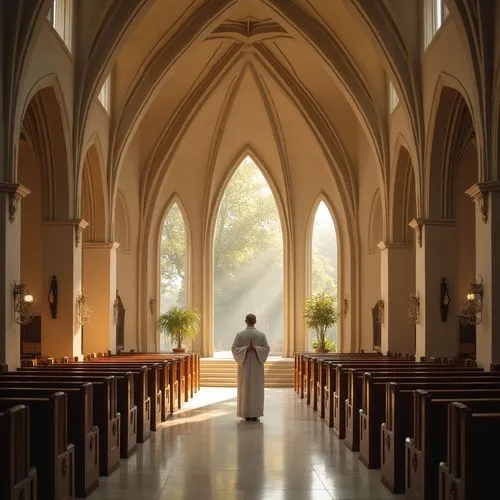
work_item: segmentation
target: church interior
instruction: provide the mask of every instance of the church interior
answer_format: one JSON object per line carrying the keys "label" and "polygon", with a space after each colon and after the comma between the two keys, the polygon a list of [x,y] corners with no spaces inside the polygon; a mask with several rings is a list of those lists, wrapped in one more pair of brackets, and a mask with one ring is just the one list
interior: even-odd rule
{"label": "church interior", "polygon": [[[446,418],[439,413],[444,445],[466,458],[480,452],[481,432],[500,429],[500,307],[500,173],[496,165],[500,155],[500,39],[498,2],[463,0],[3,0],[0,5],[0,273],[3,284],[0,302],[0,442],[27,429],[52,422],[33,401],[42,396],[59,419],[89,413],[82,442],[57,465],[62,477],[45,481],[34,444],[30,452],[38,473],[38,488],[25,450],[25,480],[14,474],[0,498],[182,498],[387,499],[404,493],[406,499],[489,499],[494,477],[482,489],[470,490],[479,477],[429,466],[429,479],[418,476],[417,457],[427,465],[423,443],[393,445],[391,472],[384,457],[396,439],[399,397],[416,410],[432,404],[414,389],[442,390],[451,401]],[[287,368],[285,384],[266,382],[266,409],[262,422],[236,426],[234,411],[236,378],[233,360],[220,361],[230,370],[210,384],[204,374],[243,326],[245,314],[252,311],[273,337],[268,371]],[[314,237],[317,219],[323,217],[333,243],[324,244],[323,278],[331,283],[336,305],[335,353],[314,354],[303,306],[317,288]],[[158,318],[165,312],[169,285],[181,305],[199,312],[199,328],[186,353],[172,356],[158,329]],[[247,219],[239,233],[227,233],[225,257],[218,259],[221,228],[234,222],[220,215],[228,198]],[[78,446],[95,450],[94,477],[82,471],[89,457]],[[105,391],[116,399],[107,416],[98,417]],[[454,445],[466,420],[476,439]],[[462,400],[488,421],[481,427],[457,402]],[[228,296],[247,290],[237,307],[219,291],[230,282]],[[223,386],[221,399],[205,405],[204,394],[217,395],[209,385]],[[53,437],[62,446],[76,432],[68,422],[67,435]],[[348,385],[360,388],[359,401],[345,391]],[[269,240],[277,247],[272,256],[261,248]],[[381,417],[367,413],[383,400]],[[249,265],[251,253],[261,264],[257,271]],[[52,399],[56,387],[68,402]],[[275,219],[259,219],[264,207]],[[472,389],[484,391],[480,406]],[[215,445],[230,434],[233,444]],[[424,385],[411,386],[410,373]],[[25,401],[17,415],[9,408]],[[15,463],[23,452],[12,448]],[[165,228],[180,226],[175,236]],[[249,466],[253,482],[242,472]],[[188,479],[190,467],[198,485]]]}

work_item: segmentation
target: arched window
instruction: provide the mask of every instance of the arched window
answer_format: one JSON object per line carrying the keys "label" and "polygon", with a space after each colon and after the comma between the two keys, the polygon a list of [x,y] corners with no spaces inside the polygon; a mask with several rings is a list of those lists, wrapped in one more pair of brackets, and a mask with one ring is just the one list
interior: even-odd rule
{"label": "arched window", "polygon": [[[318,205],[315,215],[312,229],[311,246],[311,295],[323,293],[329,295],[333,295],[337,300],[338,278],[338,259],[337,238],[335,225],[329,209],[323,200]],[[327,331],[327,335],[335,344],[337,340],[337,324]],[[310,343],[308,347],[311,347],[314,334],[310,335]]]}
{"label": "arched window", "polygon": [[[160,313],[165,313],[171,306],[187,306],[186,281],[186,267],[187,245],[185,223],[180,209],[177,203],[173,203],[168,212],[165,218],[161,234],[160,243]],[[170,341],[162,336],[160,339],[160,351],[170,351],[172,347]]]}
{"label": "arched window", "polygon": [[424,42],[424,51],[428,47],[436,34],[444,22],[449,13],[449,12],[444,0],[424,0],[423,5],[424,10],[423,15],[424,24],[423,28]]}
{"label": "arched window", "polygon": [[257,317],[257,328],[266,333],[271,350],[271,355],[281,355],[283,351],[284,296],[283,291],[283,239],[280,218],[273,194],[264,176],[251,157],[247,156],[240,164],[227,185],[219,208],[214,237],[213,263],[214,267],[214,351],[216,356],[221,357],[229,356],[235,333],[244,329],[244,319],[247,313],[253,312]]}
{"label": "arched window", "polygon": [[53,0],[51,7],[48,13],[47,19],[59,36],[64,42],[70,53],[72,52],[73,22],[73,0]]}

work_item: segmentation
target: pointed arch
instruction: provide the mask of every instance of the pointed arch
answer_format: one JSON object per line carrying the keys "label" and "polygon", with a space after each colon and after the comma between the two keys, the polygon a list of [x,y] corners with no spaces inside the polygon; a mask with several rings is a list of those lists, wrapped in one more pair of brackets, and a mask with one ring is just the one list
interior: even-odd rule
{"label": "pointed arch", "polygon": [[[252,149],[247,146],[242,151],[228,167],[223,180],[215,191],[208,215],[205,234],[206,264],[205,270],[206,280],[206,295],[209,305],[205,308],[206,326],[211,333],[210,338],[205,340],[209,354],[213,354],[214,344],[216,340],[215,321],[215,308],[216,302],[214,294],[215,290],[214,286],[216,277],[214,264],[216,231],[220,211],[224,197],[236,173],[246,160],[250,160],[252,168],[256,168],[263,178],[271,194],[281,232],[280,250],[282,262],[281,277],[282,283],[281,290],[277,292],[279,299],[280,317],[283,313],[283,322],[280,321],[279,330],[282,334],[281,338],[272,340],[272,336],[268,339],[272,349],[276,353],[287,353],[290,349],[290,339],[283,334],[288,330],[287,326],[289,322],[286,295],[287,297],[287,261],[289,257],[289,231],[284,220],[285,206],[277,188],[272,175]],[[220,347],[224,351],[226,339]],[[275,318],[276,315],[269,314],[267,318]],[[270,329],[276,331],[276,328]]]}
{"label": "pointed arch", "polygon": [[374,193],[372,200],[369,217],[368,234],[368,249],[369,253],[378,253],[378,243],[383,240],[383,220],[382,204],[380,188],[377,188]]}
{"label": "pointed arch", "polygon": [[119,249],[120,253],[129,254],[131,250],[130,245],[130,227],[128,206],[125,198],[122,192],[118,189],[116,200],[114,230],[113,232],[115,240],[120,244]]}
{"label": "pointed arch", "polygon": [[95,133],[89,142],[79,177],[79,198],[81,210],[80,214],[90,225],[84,233],[84,241],[99,242],[106,242],[108,239],[109,229],[109,208],[106,195],[107,191],[106,187],[102,149],[99,136]]}
{"label": "pointed arch", "polygon": [[409,221],[418,216],[417,215],[415,178],[413,164],[408,149],[400,142],[395,158],[395,171],[390,208],[391,211],[389,237],[389,241],[396,243],[411,243],[413,240],[413,232],[408,225]]}
{"label": "pointed arch", "polygon": [[[314,229],[320,207],[323,203],[326,208],[333,226],[336,245],[335,266],[336,264],[336,281],[335,279],[336,291],[335,295],[337,303],[337,309],[340,313],[341,303],[340,299],[343,295],[342,290],[342,285],[341,261],[342,249],[338,219],[332,204],[325,192],[321,192],[314,202],[310,210],[307,224],[305,256],[306,260],[305,271],[306,269],[306,296],[312,296],[313,292],[313,268],[314,264],[313,259]],[[339,314],[337,323],[335,327],[336,333],[335,342],[337,346],[337,352],[342,345],[341,330],[342,315]],[[310,344],[308,339],[306,348],[310,348]]]}
{"label": "pointed arch", "polygon": [[[465,90],[458,81],[449,75],[442,74],[436,85],[428,132],[425,166],[428,165],[425,181],[425,191],[427,216],[433,218],[450,218],[452,214],[451,189],[454,164],[459,161],[464,149],[464,145],[474,136],[477,140],[473,110]],[[478,160],[478,178],[481,179],[484,174],[484,166]]]}
{"label": "pointed arch", "polygon": [[[43,78],[36,83],[30,91],[25,102],[18,130],[17,137],[22,137],[31,144],[43,173],[43,217],[48,220],[73,218],[75,212],[74,201],[74,180],[71,157],[69,134],[69,122],[62,91],[57,75],[53,74]],[[18,162],[16,156],[16,162],[14,178],[17,178]]]}

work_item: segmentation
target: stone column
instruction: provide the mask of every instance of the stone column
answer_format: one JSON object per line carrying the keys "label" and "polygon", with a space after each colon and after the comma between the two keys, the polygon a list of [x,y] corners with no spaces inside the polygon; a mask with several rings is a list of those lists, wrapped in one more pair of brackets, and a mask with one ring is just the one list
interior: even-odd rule
{"label": "stone column", "polygon": [[[415,287],[420,299],[420,321],[416,328],[416,351],[417,361],[421,356],[432,357],[453,357],[457,355],[458,349],[457,307],[461,299],[455,294],[456,284],[455,275],[457,267],[455,225],[454,220],[444,219],[415,219],[410,222],[410,226],[415,230],[417,239],[415,260],[416,264],[416,276]],[[446,278],[451,301],[449,305],[447,320],[442,322],[441,315],[440,287],[442,278]]]}
{"label": "stone column", "polygon": [[20,283],[20,259],[21,225],[20,220],[21,200],[31,192],[23,185],[14,183],[0,182],[0,280],[3,284],[0,290],[0,364],[7,364],[10,370],[20,366],[20,326],[15,322],[14,303],[14,283]]}
{"label": "stone column", "polygon": [[83,326],[83,353],[109,351],[116,352],[116,328],[113,308],[116,295],[116,254],[119,243],[93,243],[89,242],[83,244],[83,289],[88,298],[88,304],[92,311],[91,320]]}
{"label": "stone column", "polygon": [[48,306],[42,310],[42,355],[57,357],[81,355],[81,326],[77,323],[76,304],[82,285],[82,254],[81,231],[89,224],[82,219],[72,219],[70,220],[49,220],[43,222],[44,243],[42,279],[46,285],[48,294],[52,276],[56,276],[58,285],[57,314],[54,319]]}
{"label": "stone column", "polygon": [[471,187],[467,192],[476,203],[476,272],[478,279],[482,279],[483,289],[482,318],[476,329],[476,358],[480,366],[489,369],[491,363],[500,363],[500,257],[500,182],[479,183]]}
{"label": "stone column", "polygon": [[409,295],[415,293],[415,257],[413,245],[409,244],[393,244],[381,242],[377,245],[381,251],[381,297],[384,301],[384,321],[381,328],[381,343],[382,351],[385,355],[387,351],[413,353],[415,352],[415,326],[409,323],[408,311],[409,305]]}

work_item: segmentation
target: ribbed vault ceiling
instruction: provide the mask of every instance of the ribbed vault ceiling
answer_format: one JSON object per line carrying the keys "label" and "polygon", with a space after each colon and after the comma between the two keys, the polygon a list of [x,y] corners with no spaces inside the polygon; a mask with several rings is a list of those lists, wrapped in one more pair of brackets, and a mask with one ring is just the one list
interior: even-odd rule
{"label": "ribbed vault ceiling", "polygon": [[[275,0],[238,0],[227,2],[192,0],[163,1],[157,0],[138,23],[133,33],[122,46],[114,67],[113,106],[118,111],[112,139],[112,152],[115,169],[122,164],[129,151],[134,151],[134,164],[139,168],[143,192],[161,183],[180,143],[188,142],[191,133],[198,149],[207,152],[203,161],[209,170],[222,150],[236,127],[241,141],[247,127],[261,127],[262,141],[274,142],[268,149],[281,156],[281,164],[286,163],[286,148],[294,133],[285,124],[299,120],[316,142],[318,151],[334,169],[338,185],[345,191],[348,203],[355,203],[357,155],[361,144],[371,147],[379,164],[383,163],[387,148],[383,141],[386,109],[386,76],[378,57],[355,18],[342,0],[326,0],[286,2]],[[202,112],[206,133],[200,136],[199,128],[191,125]]]}

